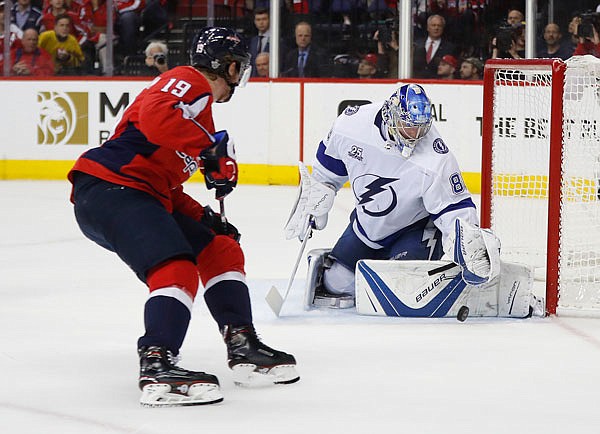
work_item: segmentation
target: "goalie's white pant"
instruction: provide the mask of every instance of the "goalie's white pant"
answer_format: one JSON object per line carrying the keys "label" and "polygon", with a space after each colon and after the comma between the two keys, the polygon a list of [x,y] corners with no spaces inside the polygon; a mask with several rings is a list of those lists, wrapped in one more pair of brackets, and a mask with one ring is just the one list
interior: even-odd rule
{"label": "goalie's white pant", "polygon": [[327,291],[334,294],[342,294],[355,295],[355,273],[336,261],[334,261],[330,268],[324,269],[323,283]]}

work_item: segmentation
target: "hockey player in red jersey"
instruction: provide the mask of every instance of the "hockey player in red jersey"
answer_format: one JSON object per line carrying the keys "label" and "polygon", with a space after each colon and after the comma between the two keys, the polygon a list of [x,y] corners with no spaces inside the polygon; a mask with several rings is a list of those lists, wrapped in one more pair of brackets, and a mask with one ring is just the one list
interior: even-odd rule
{"label": "hockey player in red jersey", "polygon": [[176,366],[176,359],[186,333],[200,280],[204,288],[204,299],[225,340],[229,364],[236,383],[249,383],[260,377],[274,383],[291,383],[299,380],[293,355],[269,348],[259,340],[253,327],[249,292],[245,282],[244,261],[237,230],[217,213],[199,203],[183,192],[182,184],[198,169],[203,172],[207,188],[215,190],[217,199],[223,199],[237,185],[237,166],[232,144],[226,131],[214,131],[211,104],[229,101],[238,85],[245,83],[249,74],[250,55],[239,34],[225,28],[205,28],[198,34],[190,54],[191,66],[177,67],[155,78],[125,111],[112,136],[102,146],[89,150],[78,159],[68,176],[73,185],[72,198],[77,222],[85,236],[118,255],[150,289],[144,310],[145,333],[139,340],[141,404],[155,406],[210,404],[223,400],[215,375],[183,369]]}

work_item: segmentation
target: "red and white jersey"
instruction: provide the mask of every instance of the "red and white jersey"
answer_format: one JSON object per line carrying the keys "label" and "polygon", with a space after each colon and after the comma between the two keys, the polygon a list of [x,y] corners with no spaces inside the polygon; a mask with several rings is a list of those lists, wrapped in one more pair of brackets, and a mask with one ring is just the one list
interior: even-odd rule
{"label": "red and white jersey", "polygon": [[114,0],[113,4],[116,10],[120,13],[131,11],[141,11],[145,6],[145,0]]}
{"label": "red and white jersey", "polygon": [[[21,46],[21,40],[23,32],[19,27],[11,23],[10,28],[10,33],[9,44],[10,48]],[[4,45],[5,35],[0,33],[0,61],[3,57],[4,51]]]}
{"label": "red and white jersey", "polygon": [[[88,25],[82,21],[77,13],[70,10],[62,11],[61,14],[66,13],[71,18],[71,34],[76,38],[80,45],[84,43],[89,37],[91,31]],[[43,13],[40,21],[41,27],[40,33],[46,30],[53,30],[55,25],[56,17],[51,8],[47,8]]]}
{"label": "red and white jersey", "polygon": [[112,136],[101,146],[85,152],[77,161],[69,174],[71,180],[74,171],[81,171],[111,182],[145,191],[158,199],[170,213],[175,209],[192,216],[197,215],[199,205],[185,194],[182,198],[182,183],[200,168],[200,153],[215,142],[214,135],[215,131],[212,112],[213,95],[208,81],[198,70],[189,66],[181,66],[168,71],[153,80],[124,112]]}

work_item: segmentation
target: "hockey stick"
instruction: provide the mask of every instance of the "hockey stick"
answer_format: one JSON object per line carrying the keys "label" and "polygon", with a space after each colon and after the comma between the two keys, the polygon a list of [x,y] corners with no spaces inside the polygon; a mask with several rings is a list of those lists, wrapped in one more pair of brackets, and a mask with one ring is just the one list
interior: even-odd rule
{"label": "hockey stick", "polygon": [[225,213],[224,198],[225,197],[223,197],[218,198],[218,199],[220,207],[220,214],[221,222],[225,231],[227,232],[227,221]]}
{"label": "hockey stick", "polygon": [[283,297],[274,285],[271,288],[265,297],[267,303],[278,318],[279,318],[282,307],[288,296],[297,271],[297,270],[308,240],[312,234],[312,229],[313,221],[311,217],[305,234],[294,266],[290,278],[289,278],[286,290]]}

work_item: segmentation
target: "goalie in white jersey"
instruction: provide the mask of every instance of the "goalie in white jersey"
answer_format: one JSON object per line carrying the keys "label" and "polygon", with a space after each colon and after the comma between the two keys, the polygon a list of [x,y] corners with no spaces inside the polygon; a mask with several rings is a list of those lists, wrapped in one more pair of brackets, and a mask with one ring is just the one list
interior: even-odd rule
{"label": "goalie in white jersey", "polygon": [[319,264],[312,283],[314,287],[307,300],[308,305],[336,307],[350,307],[354,305],[355,265],[360,259],[437,260],[446,254],[462,267],[462,277],[468,283],[476,285],[487,282],[499,273],[499,241],[491,232],[479,229],[478,215],[470,194],[464,183],[458,163],[432,123],[431,103],[422,87],[415,83],[401,86],[387,101],[347,108],[335,121],[328,135],[319,144],[311,176],[301,162],[301,183],[299,196],[285,229],[287,239],[307,237],[311,228],[324,229],[337,191],[348,181],[355,196],[355,207],[350,217],[350,224],[332,249],[319,252],[318,257],[308,258]]}

